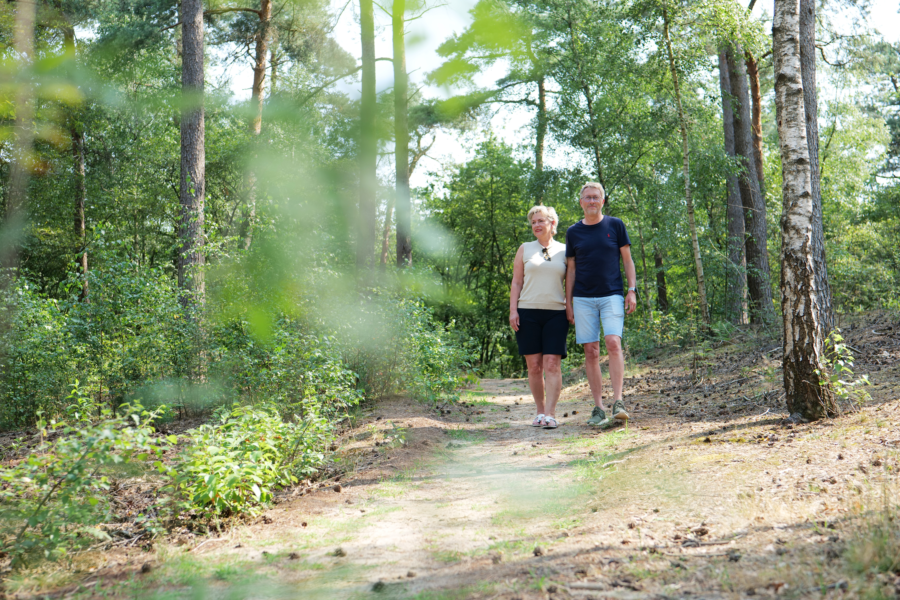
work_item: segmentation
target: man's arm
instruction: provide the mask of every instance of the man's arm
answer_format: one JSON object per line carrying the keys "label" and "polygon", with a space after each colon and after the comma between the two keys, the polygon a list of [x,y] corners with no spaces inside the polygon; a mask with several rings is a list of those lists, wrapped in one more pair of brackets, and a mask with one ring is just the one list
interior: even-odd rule
{"label": "man's arm", "polygon": [[574,324],[573,293],[575,281],[575,275],[576,269],[574,257],[568,257],[567,260],[566,283],[566,313],[568,321],[572,324]]}
{"label": "man's arm", "polygon": [[[625,271],[627,283],[627,288],[636,287],[636,268],[630,253],[630,246],[627,245],[620,248],[622,260]],[[626,314],[631,314],[636,308],[636,293],[633,291],[628,291],[625,296],[625,302]]]}

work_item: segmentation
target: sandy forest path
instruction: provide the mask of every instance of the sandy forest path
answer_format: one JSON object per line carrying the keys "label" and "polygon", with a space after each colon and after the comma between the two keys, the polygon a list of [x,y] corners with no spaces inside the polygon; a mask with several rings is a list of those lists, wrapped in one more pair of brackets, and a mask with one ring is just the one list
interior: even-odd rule
{"label": "sandy forest path", "polygon": [[828,422],[800,425],[786,422],[766,348],[716,351],[704,358],[702,379],[685,367],[685,356],[629,367],[625,401],[633,417],[628,426],[599,431],[584,424],[592,408],[586,382],[567,384],[557,411],[561,425],[556,431],[532,428],[533,407],[525,380],[485,380],[462,392],[461,402],[436,408],[400,399],[381,401],[345,430],[336,466],[341,475],[311,487],[294,489],[253,523],[207,539],[188,534],[159,549],[152,573],[131,580],[136,589],[179,594],[200,584],[215,597],[398,598],[627,598],[858,597],[864,586],[898,586],[888,573],[882,581],[852,570],[855,558],[866,560],[859,524],[874,515],[897,490],[900,403],[897,399],[899,344],[891,337],[871,352],[872,400],[862,411]]}

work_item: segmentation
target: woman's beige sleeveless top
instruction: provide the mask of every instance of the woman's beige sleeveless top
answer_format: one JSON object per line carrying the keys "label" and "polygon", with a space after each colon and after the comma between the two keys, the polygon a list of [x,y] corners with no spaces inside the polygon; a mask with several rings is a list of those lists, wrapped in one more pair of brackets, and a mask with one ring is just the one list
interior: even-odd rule
{"label": "woman's beige sleeveless top", "polygon": [[518,301],[518,308],[553,310],[565,310],[565,298],[564,281],[566,270],[565,244],[551,240],[548,250],[551,261],[546,260],[543,254],[543,247],[538,240],[523,244],[524,278],[524,285]]}

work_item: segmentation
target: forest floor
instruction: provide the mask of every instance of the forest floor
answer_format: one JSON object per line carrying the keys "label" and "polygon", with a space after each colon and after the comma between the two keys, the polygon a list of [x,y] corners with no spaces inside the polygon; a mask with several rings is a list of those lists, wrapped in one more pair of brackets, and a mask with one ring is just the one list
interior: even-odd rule
{"label": "forest floor", "polygon": [[[846,340],[858,352],[857,373],[869,373],[871,401],[839,418],[807,424],[789,422],[783,406],[777,342],[754,340],[723,344],[704,352],[672,351],[628,365],[625,400],[632,418],[627,426],[600,431],[585,425],[592,406],[587,383],[570,373],[557,411],[561,426],[555,430],[532,429],[533,405],[525,380],[485,380],[463,392],[459,403],[437,408],[401,399],[386,400],[361,413],[344,435],[331,480],[286,492],[258,518],[215,536],[182,531],[146,549],[121,547],[79,556],[80,579],[57,588],[56,597],[393,598],[563,599],[750,598],[900,598],[900,535],[889,506],[900,498],[900,325],[886,315],[872,315],[844,329]],[[8,598],[44,596],[54,579],[34,574],[7,585]]]}

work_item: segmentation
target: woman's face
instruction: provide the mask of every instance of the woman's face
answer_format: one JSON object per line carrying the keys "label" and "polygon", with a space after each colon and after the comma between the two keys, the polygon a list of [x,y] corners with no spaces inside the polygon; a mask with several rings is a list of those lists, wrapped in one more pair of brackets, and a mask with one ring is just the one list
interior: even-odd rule
{"label": "woman's face", "polygon": [[552,230],[553,222],[550,217],[540,212],[535,212],[531,218],[531,223],[533,234],[538,238],[548,235],[552,235]]}

